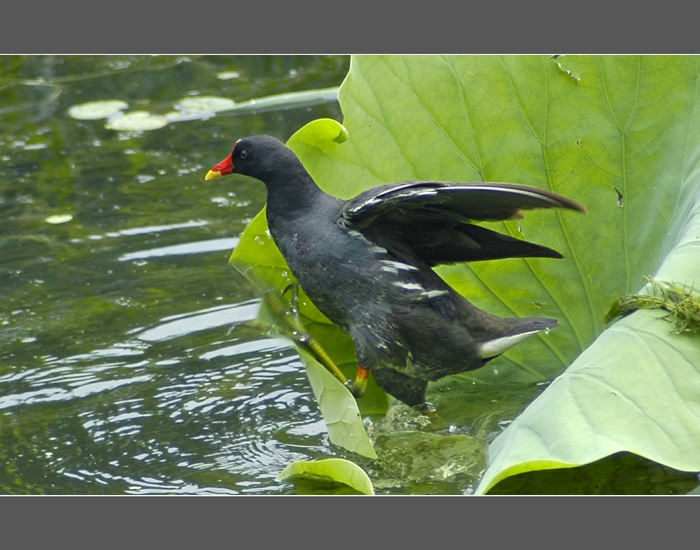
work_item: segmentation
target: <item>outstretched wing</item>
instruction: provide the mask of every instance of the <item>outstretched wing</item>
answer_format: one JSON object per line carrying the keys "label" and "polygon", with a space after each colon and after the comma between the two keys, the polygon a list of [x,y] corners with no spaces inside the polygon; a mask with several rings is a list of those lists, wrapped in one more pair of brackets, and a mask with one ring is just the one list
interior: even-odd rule
{"label": "outstretched wing", "polygon": [[552,192],[518,184],[494,183],[402,182],[375,187],[347,202],[343,211],[344,222],[376,242],[388,242],[407,247],[429,265],[515,257],[562,257],[558,252],[546,247],[518,239],[472,224],[471,220],[488,221],[504,220],[523,217],[522,210],[541,208],[563,208],[585,212],[585,208],[574,201]]}

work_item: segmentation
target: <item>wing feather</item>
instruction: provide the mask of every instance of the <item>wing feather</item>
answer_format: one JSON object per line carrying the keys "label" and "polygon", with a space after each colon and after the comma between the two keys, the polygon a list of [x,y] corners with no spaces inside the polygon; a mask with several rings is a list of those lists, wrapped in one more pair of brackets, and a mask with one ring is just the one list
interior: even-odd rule
{"label": "wing feather", "polygon": [[376,242],[394,243],[411,249],[417,256],[430,265],[456,262],[532,256],[562,258],[561,254],[549,248],[512,237],[472,224],[471,220],[486,221],[497,221],[523,217],[522,211],[537,208],[562,208],[585,212],[585,208],[572,200],[550,191],[518,184],[495,183],[400,182],[372,188],[347,202],[342,214],[345,224],[363,233]]}

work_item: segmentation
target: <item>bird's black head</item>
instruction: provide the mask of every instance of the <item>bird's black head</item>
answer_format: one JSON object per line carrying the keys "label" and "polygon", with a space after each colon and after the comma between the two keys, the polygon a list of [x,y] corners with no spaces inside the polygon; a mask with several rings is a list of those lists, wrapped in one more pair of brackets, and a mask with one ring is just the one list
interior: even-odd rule
{"label": "bird's black head", "polygon": [[262,135],[238,140],[229,156],[210,170],[205,177],[206,181],[232,173],[250,176],[267,183],[277,170],[289,169],[290,164],[299,163],[296,155],[280,141],[270,136]]}

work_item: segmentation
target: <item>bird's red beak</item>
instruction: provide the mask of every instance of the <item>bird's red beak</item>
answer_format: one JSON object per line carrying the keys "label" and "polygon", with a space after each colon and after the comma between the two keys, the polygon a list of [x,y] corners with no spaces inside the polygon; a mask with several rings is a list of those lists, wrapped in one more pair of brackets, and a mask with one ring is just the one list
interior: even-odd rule
{"label": "bird's red beak", "polygon": [[205,176],[205,180],[209,180],[217,178],[226,175],[233,173],[234,167],[232,161],[232,154],[225,159],[213,167]]}

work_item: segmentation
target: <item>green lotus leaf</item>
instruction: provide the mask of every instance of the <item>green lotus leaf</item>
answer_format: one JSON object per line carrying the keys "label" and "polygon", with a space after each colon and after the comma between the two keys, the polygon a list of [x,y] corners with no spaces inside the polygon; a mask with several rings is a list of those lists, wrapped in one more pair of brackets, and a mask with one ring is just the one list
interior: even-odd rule
{"label": "green lotus leaf", "polygon": [[[355,56],[339,94],[343,124],[315,120],[288,141],[319,185],[330,193],[346,198],[384,182],[415,180],[517,182],[549,189],[586,205],[588,215],[564,211],[529,211],[524,219],[486,225],[494,229],[559,250],[566,259],[513,259],[438,267],[439,274],[477,306],[500,316],[542,316],[559,318],[560,327],[527,340],[481,369],[432,384],[432,391],[460,383],[496,386],[552,383],[490,446],[489,465],[477,491],[486,492],[504,478],[517,474],[584,465],[622,451],[631,453],[680,471],[700,471],[700,415],[696,398],[700,383],[700,345],[695,331],[673,332],[665,311],[642,310],[631,313],[606,328],[604,318],[611,305],[627,295],[651,293],[646,278],[692,290],[700,287],[700,119],[699,98],[700,58],[687,56]],[[238,254],[254,248],[249,242],[267,238],[260,225],[257,233],[243,236]],[[307,303],[304,314],[323,323]]]}

